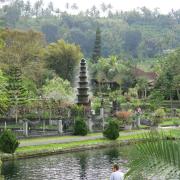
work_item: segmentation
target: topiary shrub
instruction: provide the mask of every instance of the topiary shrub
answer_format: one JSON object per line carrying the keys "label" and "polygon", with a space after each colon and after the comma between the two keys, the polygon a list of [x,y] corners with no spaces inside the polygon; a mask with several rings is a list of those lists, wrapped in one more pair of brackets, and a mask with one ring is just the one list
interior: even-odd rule
{"label": "topiary shrub", "polygon": [[103,133],[103,136],[111,140],[114,140],[118,138],[119,136],[119,127],[118,122],[114,120],[110,120],[108,124]]}
{"label": "topiary shrub", "polygon": [[16,148],[19,146],[19,142],[17,141],[16,137],[12,131],[10,130],[6,130],[1,134],[0,139],[0,151],[4,152],[5,153],[11,153],[11,154],[15,152]]}
{"label": "topiary shrub", "polygon": [[80,118],[79,118],[75,120],[74,131],[74,135],[80,135],[84,136],[87,135],[88,131],[88,129],[86,124],[84,120]]}

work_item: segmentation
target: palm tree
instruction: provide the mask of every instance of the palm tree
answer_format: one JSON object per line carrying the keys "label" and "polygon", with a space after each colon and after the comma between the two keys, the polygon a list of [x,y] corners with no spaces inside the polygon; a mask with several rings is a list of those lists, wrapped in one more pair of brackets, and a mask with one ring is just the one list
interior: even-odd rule
{"label": "palm tree", "polygon": [[146,100],[147,95],[148,83],[148,79],[144,77],[139,77],[137,80],[137,85],[136,85],[138,90],[141,92],[140,96],[141,94],[141,98],[145,98]]}
{"label": "palm tree", "polygon": [[146,141],[135,146],[135,148],[132,153],[132,159],[130,162],[130,169],[127,173],[125,179],[151,179],[157,177],[159,178],[157,179],[180,179],[180,142],[175,140],[172,136],[168,136],[163,133],[151,132],[149,133],[144,135],[144,140]]}
{"label": "palm tree", "polygon": [[71,7],[72,10],[78,10],[78,7],[76,3],[73,3]]}
{"label": "palm tree", "polygon": [[108,8],[104,2],[101,4],[101,9],[104,14],[106,12]]}

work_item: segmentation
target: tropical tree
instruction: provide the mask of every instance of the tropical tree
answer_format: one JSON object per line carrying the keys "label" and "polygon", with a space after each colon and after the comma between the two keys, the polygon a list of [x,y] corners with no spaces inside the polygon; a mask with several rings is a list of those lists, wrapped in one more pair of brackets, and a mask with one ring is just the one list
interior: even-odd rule
{"label": "tropical tree", "polygon": [[172,105],[175,94],[177,94],[178,99],[179,97],[180,86],[179,88],[180,81],[179,75],[180,69],[180,51],[178,48],[176,51],[169,54],[161,63],[161,71],[158,80],[156,84],[156,88],[160,89],[162,93],[163,93],[166,98],[166,99],[170,99],[171,103],[171,107]]}
{"label": "tropical tree", "polygon": [[8,94],[10,101],[10,111],[12,108],[15,112],[15,118],[17,124],[19,111],[20,110],[20,106],[21,106],[27,103],[28,99],[28,92],[24,86],[22,77],[22,73],[19,67],[10,67],[9,71],[8,72],[8,81],[7,86]]}
{"label": "tropical tree", "polygon": [[72,87],[71,86],[69,81],[65,80],[64,80],[61,78],[57,76],[50,80],[47,80],[45,84],[42,88],[43,96],[45,98],[51,99],[64,101],[65,102],[70,101],[70,102],[74,100],[74,92]]}
{"label": "tropical tree", "polygon": [[82,54],[79,46],[77,46],[73,44],[65,43],[65,41],[64,40],[60,40],[56,43],[53,43],[51,44],[45,49],[44,58],[47,64],[47,67],[53,70],[61,77],[70,81],[73,81],[74,75],[74,70],[77,65],[79,62],[82,56]]}
{"label": "tropical tree", "polygon": [[137,80],[137,85],[136,83],[137,89],[141,92],[140,96],[141,94],[141,98],[145,98],[146,100],[148,87],[148,82],[147,78],[143,77],[139,77]]}
{"label": "tropical tree", "polygon": [[2,29],[0,33],[0,38],[2,41],[2,46],[0,49],[0,61],[1,69],[5,71],[8,71],[9,67],[12,66],[17,66],[21,69],[23,76],[27,77],[33,80],[37,85],[37,86],[41,86],[42,85],[43,77],[46,71],[42,57],[42,51],[45,44],[45,42],[42,34],[31,30],[29,31],[22,31],[6,29]]}
{"label": "tropical tree", "polygon": [[8,97],[8,93],[6,88],[7,86],[7,80],[8,82],[7,76],[6,78],[1,70],[0,71],[0,114],[4,114],[6,111],[8,107],[9,100]]}

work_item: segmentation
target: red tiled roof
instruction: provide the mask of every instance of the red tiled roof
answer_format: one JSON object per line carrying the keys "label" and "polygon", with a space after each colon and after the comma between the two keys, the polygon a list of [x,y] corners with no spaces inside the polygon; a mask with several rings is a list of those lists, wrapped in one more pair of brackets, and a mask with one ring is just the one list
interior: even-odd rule
{"label": "red tiled roof", "polygon": [[135,68],[133,71],[134,76],[137,77],[145,77],[149,80],[156,80],[157,76],[158,75],[154,72],[146,72],[138,68]]}

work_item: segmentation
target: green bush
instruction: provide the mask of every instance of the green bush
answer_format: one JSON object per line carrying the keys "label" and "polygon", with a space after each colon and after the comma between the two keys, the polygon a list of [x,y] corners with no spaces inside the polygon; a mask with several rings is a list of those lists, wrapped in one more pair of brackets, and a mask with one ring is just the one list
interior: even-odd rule
{"label": "green bush", "polygon": [[19,144],[19,143],[16,138],[16,137],[11,130],[6,130],[1,134],[0,139],[0,151],[4,152],[5,153],[12,153],[10,154],[14,153]]}
{"label": "green bush", "polygon": [[79,118],[78,117],[75,121],[74,130],[74,135],[80,135],[84,136],[87,135],[88,131],[88,129],[86,123],[83,119]]}
{"label": "green bush", "polygon": [[160,123],[161,123],[164,118],[166,114],[163,108],[161,108],[157,109],[154,113],[153,118],[153,122],[154,126],[156,126]]}
{"label": "green bush", "polygon": [[175,126],[179,126],[180,124],[180,120],[179,119],[175,119],[174,118],[173,123]]}
{"label": "green bush", "polygon": [[110,120],[108,124],[103,133],[103,136],[111,140],[114,140],[118,138],[119,136],[119,127],[118,122],[114,120]]}
{"label": "green bush", "polygon": [[71,106],[71,116],[76,117],[84,117],[84,113],[85,111],[83,106],[80,106],[76,104],[72,105],[74,106]]}

